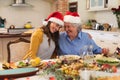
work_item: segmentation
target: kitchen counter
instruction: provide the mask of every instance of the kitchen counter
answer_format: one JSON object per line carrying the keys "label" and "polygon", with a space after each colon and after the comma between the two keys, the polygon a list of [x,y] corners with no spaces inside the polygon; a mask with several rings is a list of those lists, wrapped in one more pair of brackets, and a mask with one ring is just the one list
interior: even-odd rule
{"label": "kitchen counter", "polygon": [[83,31],[96,31],[100,32],[113,33],[120,33],[120,29],[117,29],[115,28],[110,31],[102,30],[98,30],[90,29],[86,29],[82,28]]}
{"label": "kitchen counter", "polygon": [[95,32],[108,33],[115,33],[120,34],[120,30],[113,31],[109,31],[99,30],[87,29],[82,29],[82,31],[86,31]]}
{"label": "kitchen counter", "polygon": [[120,32],[115,32],[107,31],[93,30],[88,30],[84,29],[81,31],[89,33],[92,37],[98,46],[102,47],[103,48],[109,48],[110,52],[110,53],[114,53],[117,47],[120,47]]}
{"label": "kitchen counter", "polygon": [[25,33],[21,34],[14,34],[4,33],[0,33],[0,38],[11,38],[15,37],[13,38],[18,37],[30,37],[32,35],[30,34],[23,34]]}

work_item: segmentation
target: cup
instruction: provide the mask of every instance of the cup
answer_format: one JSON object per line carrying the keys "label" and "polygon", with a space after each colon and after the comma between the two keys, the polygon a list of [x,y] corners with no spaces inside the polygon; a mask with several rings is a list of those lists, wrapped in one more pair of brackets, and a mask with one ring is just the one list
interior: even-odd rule
{"label": "cup", "polygon": [[92,57],[93,57],[93,45],[89,45],[87,51],[89,56]]}
{"label": "cup", "polygon": [[80,57],[83,58],[87,55],[87,47],[89,46],[85,45],[84,47],[80,49]]}
{"label": "cup", "polygon": [[80,74],[81,80],[90,80],[91,71],[90,73],[90,71],[85,69],[85,70],[80,71]]}

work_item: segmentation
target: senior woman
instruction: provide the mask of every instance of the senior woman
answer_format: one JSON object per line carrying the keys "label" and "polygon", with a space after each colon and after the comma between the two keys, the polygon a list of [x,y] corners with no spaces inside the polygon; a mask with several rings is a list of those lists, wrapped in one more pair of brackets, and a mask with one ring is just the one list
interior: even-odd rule
{"label": "senior woman", "polygon": [[97,46],[97,45],[94,41],[90,36],[88,33],[82,32],[81,27],[81,20],[79,14],[75,12],[67,12],[65,16],[64,17],[64,24],[65,32],[61,32],[60,34],[59,43],[59,54],[62,55],[78,55],[82,54],[81,50],[82,50],[86,47],[91,46],[92,52],[95,54],[104,53],[104,54],[108,52],[109,50],[105,48],[102,49],[101,47]]}

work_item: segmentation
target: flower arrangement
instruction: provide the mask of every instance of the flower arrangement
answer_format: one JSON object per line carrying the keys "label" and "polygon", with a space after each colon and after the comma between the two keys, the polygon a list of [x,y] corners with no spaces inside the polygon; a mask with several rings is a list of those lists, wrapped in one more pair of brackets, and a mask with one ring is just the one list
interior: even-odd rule
{"label": "flower arrangement", "polygon": [[118,28],[120,28],[120,4],[118,8],[111,8],[111,9],[114,15],[115,13],[117,20],[118,24]]}
{"label": "flower arrangement", "polygon": [[110,9],[113,11],[113,14],[120,15],[120,4],[118,8],[114,8]]}

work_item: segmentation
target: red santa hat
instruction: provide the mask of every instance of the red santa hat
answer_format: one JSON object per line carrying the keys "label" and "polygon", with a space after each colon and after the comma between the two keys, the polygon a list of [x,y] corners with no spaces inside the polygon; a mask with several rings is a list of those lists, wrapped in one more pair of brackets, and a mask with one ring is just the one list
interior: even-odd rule
{"label": "red santa hat", "polygon": [[80,23],[81,25],[81,20],[79,14],[76,12],[68,12],[70,11],[66,12],[66,15],[64,17],[64,22],[76,23]]}
{"label": "red santa hat", "polygon": [[46,18],[44,22],[43,20],[43,25],[47,25],[48,21],[51,21],[63,26],[64,24],[63,19],[63,15],[59,12],[53,12],[53,13],[49,15],[47,19]]}

